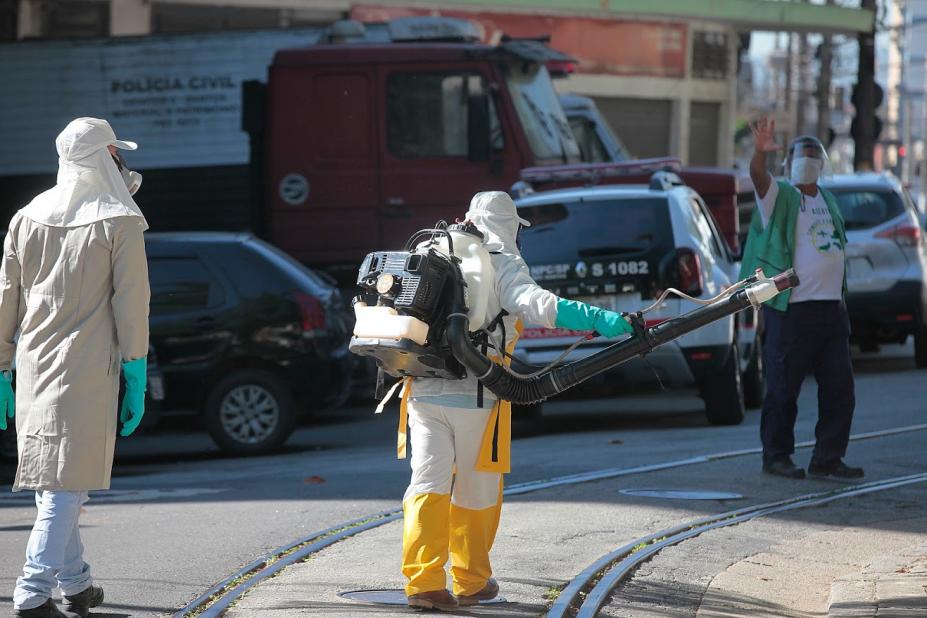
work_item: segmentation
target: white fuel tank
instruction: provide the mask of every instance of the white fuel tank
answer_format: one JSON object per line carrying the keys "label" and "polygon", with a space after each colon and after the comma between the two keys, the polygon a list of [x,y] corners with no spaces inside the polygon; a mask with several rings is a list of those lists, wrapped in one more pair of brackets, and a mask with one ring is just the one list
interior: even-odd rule
{"label": "white fuel tank", "polygon": [[[488,324],[494,316],[488,316],[489,297],[493,293],[494,273],[490,255],[486,248],[481,233],[471,224],[449,225],[449,233],[452,242],[454,256],[461,260],[460,268],[466,284],[465,291],[465,301],[468,308],[469,328],[471,332],[479,330]],[[448,237],[442,236],[437,242],[439,250],[445,253],[449,253]]]}
{"label": "white fuel tank", "polygon": [[420,345],[425,345],[429,326],[415,317],[399,315],[393,307],[377,306],[371,307],[362,302],[357,302],[354,306],[356,320],[353,333],[355,337],[362,338],[398,340],[409,339]]}

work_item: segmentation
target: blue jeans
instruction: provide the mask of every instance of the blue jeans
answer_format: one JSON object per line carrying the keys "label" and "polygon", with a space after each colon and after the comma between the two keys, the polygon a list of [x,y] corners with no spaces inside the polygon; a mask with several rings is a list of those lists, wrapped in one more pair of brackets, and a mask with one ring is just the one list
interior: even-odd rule
{"label": "blue jeans", "polygon": [[818,419],[815,429],[816,442],[812,456],[812,463],[826,465],[842,458],[847,448],[855,405],[854,381],[849,348],[850,325],[846,307],[842,301],[807,301],[789,305],[784,313],[768,307],[763,308],[765,334],[764,353],[766,392],[762,407],[761,430],[764,463],[792,454],[794,450],[794,427],[797,415],[797,401],[803,381],[808,374],[814,375],[818,385]]}
{"label": "blue jeans", "polygon": [[88,499],[88,492],[56,491],[36,491],[36,502],[38,514],[28,542],[23,574],[17,581],[13,597],[14,609],[31,609],[42,605],[50,598],[55,587],[59,587],[64,595],[70,596],[78,594],[88,588],[92,582],[89,565],[83,561],[83,546],[81,542],[78,523],[81,507]]}

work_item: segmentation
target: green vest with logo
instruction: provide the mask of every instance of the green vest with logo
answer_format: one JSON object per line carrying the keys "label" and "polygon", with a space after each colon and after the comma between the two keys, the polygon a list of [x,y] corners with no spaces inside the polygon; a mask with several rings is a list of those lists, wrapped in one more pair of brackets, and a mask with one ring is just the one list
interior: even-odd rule
{"label": "green vest with logo", "polygon": [[[759,205],[755,208],[743,254],[740,275],[741,279],[751,276],[757,268],[761,268],[766,276],[771,277],[792,268],[795,249],[795,230],[801,203],[801,192],[787,181],[777,181],[779,190],[773,212],[767,225],[763,225],[762,216]],[[823,197],[844,251],[846,246],[845,224],[834,196],[828,191],[818,187]],[[791,290],[786,290],[765,303],[778,311],[787,311]],[[844,268],[843,293],[846,296],[846,268]]]}

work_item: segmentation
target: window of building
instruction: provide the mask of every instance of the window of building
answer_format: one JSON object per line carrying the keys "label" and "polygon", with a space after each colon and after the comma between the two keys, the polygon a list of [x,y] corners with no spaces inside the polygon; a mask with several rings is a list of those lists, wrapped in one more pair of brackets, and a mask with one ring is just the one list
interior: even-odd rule
{"label": "window of building", "polygon": [[726,79],[730,72],[729,62],[728,37],[726,33],[714,31],[695,31],[693,38],[692,65],[692,76],[701,79],[711,79],[722,80]]}
{"label": "window of building", "polygon": [[6,42],[15,41],[17,37],[19,0],[0,0],[0,42]]}
{"label": "window of building", "polygon": [[54,39],[101,37],[109,35],[110,21],[110,3],[98,0],[73,0],[64,2],[48,2],[41,5],[44,37]]}

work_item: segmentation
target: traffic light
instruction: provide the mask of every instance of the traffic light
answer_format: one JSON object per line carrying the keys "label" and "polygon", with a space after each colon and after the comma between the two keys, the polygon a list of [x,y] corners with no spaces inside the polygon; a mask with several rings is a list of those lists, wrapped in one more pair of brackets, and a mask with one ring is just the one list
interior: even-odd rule
{"label": "traffic light", "polygon": [[[880,107],[884,100],[884,91],[878,83],[874,83],[874,102],[873,104],[874,108]],[[859,93],[858,84],[854,84],[851,96],[851,102],[855,107],[859,107]]]}
{"label": "traffic light", "polygon": [[[883,127],[883,121],[876,114],[873,119],[873,133],[872,140],[876,142],[879,138]],[[857,117],[855,115],[851,122],[850,129],[850,133],[854,140],[860,139]]]}
{"label": "traffic light", "polygon": [[[879,84],[874,83],[874,96],[873,109],[880,107],[884,100],[884,91]],[[883,126],[883,122],[877,115],[873,115],[873,130],[872,141],[874,142],[879,139]],[[859,134],[858,115],[852,118],[850,129],[850,133],[854,140],[859,140],[861,136]],[[856,109],[858,114],[860,105],[859,100],[859,91],[858,84],[855,84],[851,95],[851,101]]]}

